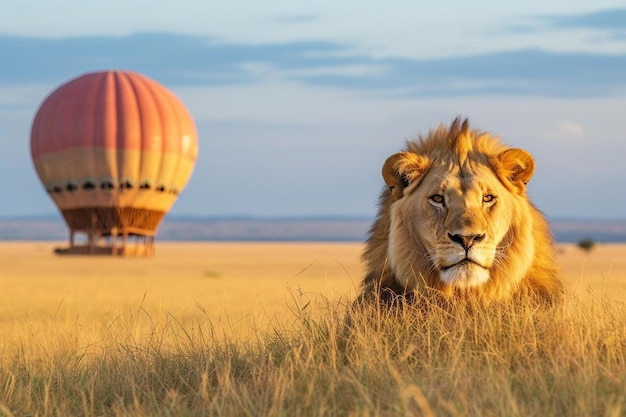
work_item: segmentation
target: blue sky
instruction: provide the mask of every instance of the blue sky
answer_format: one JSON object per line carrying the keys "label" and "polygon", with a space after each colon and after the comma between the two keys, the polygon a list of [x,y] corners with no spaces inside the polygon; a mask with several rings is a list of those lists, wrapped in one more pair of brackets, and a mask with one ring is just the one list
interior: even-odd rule
{"label": "blue sky", "polygon": [[6,180],[0,217],[51,215],[56,209],[39,184],[28,151],[30,125],[41,100],[58,85],[87,71],[116,68],[138,71],[166,85],[184,101],[197,123],[201,150],[192,179],[171,212],[177,216],[373,216],[382,182],[379,171],[385,158],[402,147],[405,140],[460,115],[468,117],[474,126],[499,135],[505,143],[529,150],[537,159],[537,171],[528,188],[536,204],[550,217],[626,218],[626,165],[626,7],[622,2],[528,1],[514,7],[503,2],[479,1],[470,3],[451,1],[427,5],[412,1],[267,2],[141,1],[9,1],[0,17],[0,134],[4,151],[0,156],[0,174]]}

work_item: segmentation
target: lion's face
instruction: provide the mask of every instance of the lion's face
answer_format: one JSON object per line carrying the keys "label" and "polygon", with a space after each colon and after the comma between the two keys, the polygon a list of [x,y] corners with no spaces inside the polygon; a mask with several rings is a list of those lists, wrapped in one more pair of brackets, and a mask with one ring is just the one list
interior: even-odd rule
{"label": "lion's face", "polygon": [[[390,207],[390,220],[388,258],[399,284],[407,288],[415,288],[421,285],[443,289],[455,288],[464,289],[480,287],[493,280],[497,270],[510,263],[505,258],[510,255],[509,247],[513,239],[520,238],[531,240],[529,236],[516,236],[512,223],[517,219],[529,217],[528,213],[521,212],[526,206],[525,185],[534,171],[533,158],[521,149],[499,149],[491,154],[472,148],[474,142],[468,137],[458,139],[455,147],[446,153],[420,154],[408,151],[396,154],[387,160],[383,169],[383,176],[395,200]],[[532,248],[524,253],[515,255],[529,265]]]}
{"label": "lion's face", "polygon": [[[392,223],[390,243],[403,241],[402,237],[396,234],[409,235],[423,245],[427,258],[422,261],[428,263],[428,267],[444,284],[464,288],[482,285],[489,280],[490,270],[497,261],[498,248],[502,243],[511,223],[510,193],[495,175],[490,167],[482,164],[469,164],[462,169],[457,165],[439,163],[431,167],[423,178],[406,187],[401,198],[392,205]],[[407,260],[391,259],[402,268],[413,267],[415,265],[401,265]],[[391,257],[400,252],[391,250]],[[413,276],[412,272],[401,276]]]}

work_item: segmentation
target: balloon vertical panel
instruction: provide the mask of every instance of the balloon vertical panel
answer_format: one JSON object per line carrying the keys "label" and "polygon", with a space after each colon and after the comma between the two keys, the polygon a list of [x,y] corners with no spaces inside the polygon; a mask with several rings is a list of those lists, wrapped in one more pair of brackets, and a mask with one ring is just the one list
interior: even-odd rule
{"label": "balloon vertical panel", "polygon": [[117,130],[116,138],[117,162],[121,193],[120,194],[120,205],[123,207],[131,207],[138,189],[140,156],[140,136],[139,113],[138,104],[133,90],[129,80],[124,74],[116,74],[115,94]]}
{"label": "balloon vertical panel", "polygon": [[155,197],[156,182],[162,159],[162,145],[163,141],[168,139],[163,137],[162,120],[157,103],[160,99],[159,90],[152,88],[142,79],[134,79],[132,84],[137,101],[139,105],[140,113],[139,119],[141,134],[141,149],[139,169],[139,178],[138,191],[133,202],[133,207],[150,208],[153,204]]}

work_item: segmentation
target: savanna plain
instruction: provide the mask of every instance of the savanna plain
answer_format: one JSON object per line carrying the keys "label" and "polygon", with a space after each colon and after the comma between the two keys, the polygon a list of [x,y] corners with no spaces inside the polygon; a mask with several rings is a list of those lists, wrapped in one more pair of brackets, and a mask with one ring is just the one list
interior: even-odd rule
{"label": "savanna plain", "polygon": [[52,254],[60,242],[0,242],[0,416],[403,416],[626,416],[626,245],[597,245],[588,253],[573,245],[558,245],[558,257],[568,294],[564,304],[546,309],[523,303],[470,309],[431,309],[428,314],[411,307],[390,311],[375,308],[350,312],[349,305],[356,296],[363,269],[360,261],[361,243],[158,243],[154,259],[60,256]]}

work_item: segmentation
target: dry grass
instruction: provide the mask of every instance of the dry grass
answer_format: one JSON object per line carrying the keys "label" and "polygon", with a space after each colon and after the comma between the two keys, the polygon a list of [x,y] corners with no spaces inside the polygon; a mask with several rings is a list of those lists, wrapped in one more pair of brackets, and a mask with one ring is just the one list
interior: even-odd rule
{"label": "dry grass", "polygon": [[545,310],[522,305],[498,307],[476,312],[435,310],[426,316],[408,308],[396,314],[380,311],[356,312],[346,328],[346,300],[353,296],[361,271],[358,259],[360,244],[305,245],[275,244],[160,244],[157,259],[58,258],[49,254],[53,244],[0,244],[0,384],[0,416],[63,416],[346,415],[615,416],[626,415],[626,313],[623,302],[626,286],[626,246],[600,246],[587,255],[573,247],[565,247],[560,257],[572,296],[562,307]]}

